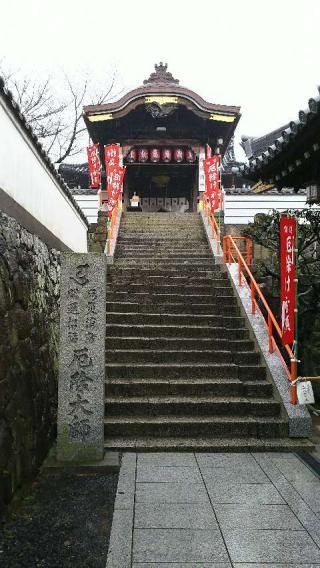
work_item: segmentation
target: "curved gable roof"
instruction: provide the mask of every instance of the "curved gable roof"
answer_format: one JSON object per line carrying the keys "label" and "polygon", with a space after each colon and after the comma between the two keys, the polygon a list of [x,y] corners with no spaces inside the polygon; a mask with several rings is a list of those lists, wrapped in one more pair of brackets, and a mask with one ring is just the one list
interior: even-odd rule
{"label": "curved gable roof", "polygon": [[150,75],[149,79],[145,80],[143,85],[129,92],[117,101],[105,104],[84,106],[84,114],[89,115],[100,113],[113,113],[128,110],[122,114],[127,114],[135,102],[142,98],[154,96],[167,96],[178,97],[190,102],[201,111],[208,113],[213,113],[229,115],[233,117],[240,115],[240,107],[217,104],[207,102],[199,95],[193,91],[180,85],[178,80],[173,78],[171,73],[167,72],[167,64],[161,63],[155,66],[155,72]]}

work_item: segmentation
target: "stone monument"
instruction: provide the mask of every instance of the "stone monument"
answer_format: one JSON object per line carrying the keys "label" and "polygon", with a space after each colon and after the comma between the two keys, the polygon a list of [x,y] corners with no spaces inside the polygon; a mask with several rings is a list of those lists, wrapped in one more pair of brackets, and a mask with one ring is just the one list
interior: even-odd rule
{"label": "stone monument", "polygon": [[105,355],[106,291],[106,258],[104,254],[94,253],[85,254],[63,253],[61,266],[60,347],[59,370],[57,458],[59,461],[80,462],[88,462],[102,459],[104,446],[104,401]]}

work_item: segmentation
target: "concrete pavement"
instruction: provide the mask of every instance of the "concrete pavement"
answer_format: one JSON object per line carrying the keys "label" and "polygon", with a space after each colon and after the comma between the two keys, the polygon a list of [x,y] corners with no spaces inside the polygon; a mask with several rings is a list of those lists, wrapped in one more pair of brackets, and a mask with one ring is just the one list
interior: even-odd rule
{"label": "concrete pavement", "polygon": [[123,457],[118,486],[107,564],[107,568],[179,568],[183,566],[190,568],[245,568],[320,567],[320,480],[294,453],[163,453],[126,453]]}

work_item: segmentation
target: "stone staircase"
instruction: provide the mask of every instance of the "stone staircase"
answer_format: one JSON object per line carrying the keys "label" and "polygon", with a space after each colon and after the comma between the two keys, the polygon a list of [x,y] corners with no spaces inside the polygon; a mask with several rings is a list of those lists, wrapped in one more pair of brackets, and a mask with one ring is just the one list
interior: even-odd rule
{"label": "stone staircase", "polygon": [[110,449],[163,450],[247,450],[262,449],[293,450],[303,448],[307,442],[288,438],[288,421],[279,401],[275,399],[272,386],[266,378],[266,374],[239,308],[226,272],[215,263],[208,246],[199,214],[127,213],[122,220],[115,263],[108,269],[107,288],[105,437],[105,446]]}

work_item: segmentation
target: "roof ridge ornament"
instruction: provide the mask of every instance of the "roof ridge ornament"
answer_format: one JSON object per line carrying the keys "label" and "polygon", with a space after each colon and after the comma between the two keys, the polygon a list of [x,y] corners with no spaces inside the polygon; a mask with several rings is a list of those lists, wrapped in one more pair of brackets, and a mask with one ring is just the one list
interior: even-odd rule
{"label": "roof ridge ornament", "polygon": [[168,64],[161,62],[159,64],[155,64],[155,72],[151,73],[150,77],[142,82],[146,85],[157,83],[166,84],[174,84],[179,85],[179,79],[174,79],[171,73],[167,71]]}

